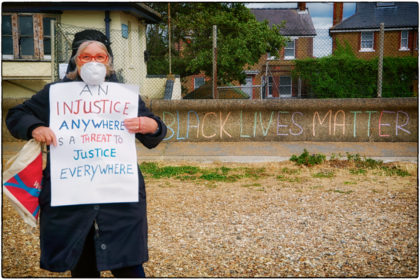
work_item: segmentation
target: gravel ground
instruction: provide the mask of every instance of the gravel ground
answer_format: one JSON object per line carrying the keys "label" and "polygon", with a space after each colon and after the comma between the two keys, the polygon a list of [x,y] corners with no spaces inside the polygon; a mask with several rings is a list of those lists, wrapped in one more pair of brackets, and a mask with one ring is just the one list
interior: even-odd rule
{"label": "gravel ground", "polygon": [[[409,172],[410,176],[388,175],[378,169],[356,172],[347,163],[326,163],[313,167],[298,167],[292,162],[243,164],[205,164],[172,162],[158,165],[192,165],[204,168],[218,168],[225,166],[230,168],[260,170],[258,176],[240,179],[234,182],[227,182],[203,180],[183,180],[172,177],[156,179],[146,176],[149,226],[149,248],[150,260],[144,265],[147,276],[152,277],[418,277],[418,198],[417,163],[398,163],[398,167]],[[68,277],[69,273],[52,273],[39,269],[39,243],[37,230],[30,231],[10,206],[9,201],[3,197],[2,277]],[[105,277],[113,276],[107,271],[101,274]]]}

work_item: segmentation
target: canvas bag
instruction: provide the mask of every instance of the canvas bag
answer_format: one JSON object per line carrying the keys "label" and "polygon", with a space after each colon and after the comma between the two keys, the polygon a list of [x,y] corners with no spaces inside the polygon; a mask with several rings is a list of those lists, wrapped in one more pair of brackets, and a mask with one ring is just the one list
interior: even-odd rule
{"label": "canvas bag", "polygon": [[37,227],[37,222],[39,215],[39,203],[38,198],[41,190],[42,168],[42,149],[41,144],[32,139],[23,146],[21,150],[6,163],[7,168],[3,173],[3,191],[7,197],[11,200],[13,206],[26,223],[33,227]]}

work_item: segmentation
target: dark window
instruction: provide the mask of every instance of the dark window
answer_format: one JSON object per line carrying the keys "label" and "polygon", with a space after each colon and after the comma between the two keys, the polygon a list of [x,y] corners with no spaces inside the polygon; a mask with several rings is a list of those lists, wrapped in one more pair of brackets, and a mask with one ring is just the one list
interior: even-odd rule
{"label": "dark window", "polygon": [[13,55],[13,42],[12,29],[12,25],[11,16],[9,15],[3,15],[2,18],[2,54],[7,55]]}
{"label": "dark window", "polygon": [[49,59],[51,54],[51,21],[57,19],[53,15],[33,14],[22,14],[15,13],[11,14],[2,14],[2,59],[29,59],[34,60],[45,59]]}
{"label": "dark window", "polygon": [[205,84],[205,80],[204,77],[195,77],[194,80],[194,89],[196,89],[200,87]]}
{"label": "dark window", "polygon": [[25,56],[28,55],[33,56],[34,54],[34,42],[33,21],[32,16],[19,16],[18,19],[19,27],[20,35],[19,33],[19,38],[20,52],[21,56]]}
{"label": "dark window", "polygon": [[291,96],[292,94],[292,82],[291,77],[287,76],[280,76],[279,82],[280,80],[279,88],[280,96]]}
{"label": "dark window", "polygon": [[43,34],[44,40],[43,38],[44,46],[44,55],[51,55],[51,20],[53,20],[53,18],[49,18],[45,17],[43,19]]}

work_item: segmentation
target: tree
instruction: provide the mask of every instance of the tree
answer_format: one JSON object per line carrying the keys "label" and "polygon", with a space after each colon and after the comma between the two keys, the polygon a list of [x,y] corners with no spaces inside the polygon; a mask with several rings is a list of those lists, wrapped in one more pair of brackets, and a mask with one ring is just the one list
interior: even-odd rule
{"label": "tree", "polygon": [[[173,49],[172,66],[173,72],[182,76],[186,76],[203,72],[208,76],[212,76],[212,26],[216,24],[218,29],[217,56],[218,80],[224,84],[235,80],[243,82],[245,78],[244,68],[256,64],[261,56],[268,52],[278,54],[278,50],[285,46],[286,39],[279,32],[281,26],[277,25],[269,26],[267,21],[263,22],[257,21],[250,11],[243,3],[191,2],[184,3],[180,2],[171,2],[171,19],[173,42],[181,43],[183,49]],[[167,28],[167,15],[168,7],[167,3],[158,3],[154,2],[147,4],[162,14],[163,21],[160,27],[163,30]],[[161,32],[162,35],[167,37],[167,32]],[[153,60],[148,62],[154,64]]]}
{"label": "tree", "polygon": [[149,25],[147,32],[147,54],[148,58],[147,69],[147,73],[151,75],[156,74],[168,74],[168,69],[167,42],[164,40],[165,38],[162,33],[163,30],[157,25]]}

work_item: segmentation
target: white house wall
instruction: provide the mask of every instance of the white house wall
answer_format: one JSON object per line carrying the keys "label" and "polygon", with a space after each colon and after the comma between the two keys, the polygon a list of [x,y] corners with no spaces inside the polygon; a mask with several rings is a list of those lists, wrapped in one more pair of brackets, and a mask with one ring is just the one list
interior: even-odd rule
{"label": "white house wall", "polygon": [[[112,48],[115,59],[114,65],[116,70],[120,70],[124,78],[124,83],[139,85],[142,96],[148,96],[152,98],[159,96],[163,97],[165,81],[159,81],[151,80],[146,78],[147,72],[147,66],[144,60],[144,52],[146,49],[146,24],[131,14],[115,11],[110,13],[110,25]],[[30,87],[30,89],[41,89],[43,84],[50,82],[51,74],[51,65],[49,61],[45,62],[35,62],[31,63],[15,61],[11,62],[7,61],[2,63],[3,80],[12,79],[16,79],[17,83],[21,81],[27,83],[32,79],[32,84],[38,85],[34,88]],[[64,11],[60,16],[59,22],[64,25],[105,30],[105,12],[101,11]],[[13,97],[30,97],[34,92],[28,91],[11,84],[4,83],[3,95]],[[121,32],[122,24],[129,26],[129,39],[123,38]],[[32,85],[30,81],[28,85]]]}
{"label": "white house wall", "polygon": [[105,17],[105,13],[101,11],[102,12],[94,11],[64,11],[61,17],[61,23],[64,24],[87,28],[98,28],[105,29],[105,23],[104,19]]}

